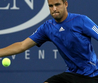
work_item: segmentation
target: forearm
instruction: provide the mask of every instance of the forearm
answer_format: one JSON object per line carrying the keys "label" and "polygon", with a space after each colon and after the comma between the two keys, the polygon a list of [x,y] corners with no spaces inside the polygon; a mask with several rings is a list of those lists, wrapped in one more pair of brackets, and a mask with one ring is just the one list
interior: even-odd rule
{"label": "forearm", "polygon": [[15,43],[4,48],[0,49],[0,57],[8,56],[16,54],[23,52],[28,49],[36,45],[37,43],[32,40],[33,39],[28,38],[24,40],[25,41]]}
{"label": "forearm", "polygon": [[22,43],[20,42],[16,42],[18,43],[15,43],[4,48],[0,49],[0,57],[8,56],[20,53],[26,50],[22,48]]}

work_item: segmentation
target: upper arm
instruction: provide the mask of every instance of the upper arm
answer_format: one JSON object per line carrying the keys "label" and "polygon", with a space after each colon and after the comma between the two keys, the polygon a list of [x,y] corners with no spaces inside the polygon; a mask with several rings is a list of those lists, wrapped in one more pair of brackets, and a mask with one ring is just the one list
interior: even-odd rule
{"label": "upper arm", "polygon": [[22,47],[25,51],[26,50],[36,45],[37,43],[32,40],[33,39],[27,38],[25,40],[20,43],[22,43]]}
{"label": "upper arm", "polygon": [[29,36],[29,38],[36,42],[38,47],[40,47],[44,42],[49,41],[49,37],[47,35],[49,31],[48,27],[49,26],[45,23],[41,25],[33,34]]}
{"label": "upper arm", "polygon": [[83,29],[83,33],[98,40],[98,27],[89,17],[85,16],[83,19],[84,28]]}

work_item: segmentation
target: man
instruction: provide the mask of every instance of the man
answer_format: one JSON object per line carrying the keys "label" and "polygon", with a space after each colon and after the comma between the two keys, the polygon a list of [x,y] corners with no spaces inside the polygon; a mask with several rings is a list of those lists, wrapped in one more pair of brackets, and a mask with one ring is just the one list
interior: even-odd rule
{"label": "man", "polygon": [[52,41],[57,47],[60,53],[68,67],[69,67],[68,70],[63,73],[54,76],[46,80],[44,83],[97,83],[98,81],[98,61],[95,53],[94,52],[91,42],[91,37],[96,38],[94,39],[98,40],[98,26],[90,19],[86,16],[84,15],[68,13],[67,9],[68,5],[68,4],[67,0],[48,0],[49,7],[50,11],[51,14],[54,19],[53,19],[47,21],[38,28],[38,30],[26,39],[23,41],[15,43],[7,47],[0,49],[0,57],[16,54],[20,53],[36,45],[39,46],[41,46],[44,42],[48,41]]}

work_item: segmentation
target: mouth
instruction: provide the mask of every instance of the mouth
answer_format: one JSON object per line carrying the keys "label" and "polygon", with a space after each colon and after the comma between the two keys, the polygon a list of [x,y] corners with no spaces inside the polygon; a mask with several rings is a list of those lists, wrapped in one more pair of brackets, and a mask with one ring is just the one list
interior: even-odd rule
{"label": "mouth", "polygon": [[59,15],[59,12],[55,12],[53,13],[51,14],[53,15]]}

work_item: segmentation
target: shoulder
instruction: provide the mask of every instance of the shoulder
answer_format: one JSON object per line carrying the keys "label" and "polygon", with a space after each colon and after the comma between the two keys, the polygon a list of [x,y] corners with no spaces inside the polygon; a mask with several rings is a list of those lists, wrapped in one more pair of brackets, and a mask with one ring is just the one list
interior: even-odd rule
{"label": "shoulder", "polygon": [[55,20],[54,19],[50,19],[48,20],[43,24],[48,25],[55,25],[55,21],[54,23]]}
{"label": "shoulder", "polygon": [[70,19],[75,19],[73,20],[80,22],[78,21],[83,22],[85,20],[91,19],[87,16],[82,14],[70,13],[69,12]]}
{"label": "shoulder", "polygon": [[93,21],[86,15],[80,14],[75,14],[75,15],[79,21],[84,23],[85,22]]}
{"label": "shoulder", "polygon": [[38,28],[42,28],[47,29],[52,26],[55,25],[54,20],[52,19],[50,19],[46,21]]}
{"label": "shoulder", "polygon": [[49,31],[50,28],[53,24],[53,19],[50,19],[46,21],[38,27],[37,31],[45,33]]}
{"label": "shoulder", "polygon": [[73,13],[69,13],[70,17],[79,17],[77,18],[81,17],[79,18],[83,17],[82,18],[84,17],[88,17],[86,15]]}
{"label": "shoulder", "polygon": [[69,14],[70,18],[72,19],[76,18],[74,19],[88,19],[88,16],[82,14],[70,13]]}

